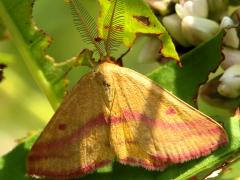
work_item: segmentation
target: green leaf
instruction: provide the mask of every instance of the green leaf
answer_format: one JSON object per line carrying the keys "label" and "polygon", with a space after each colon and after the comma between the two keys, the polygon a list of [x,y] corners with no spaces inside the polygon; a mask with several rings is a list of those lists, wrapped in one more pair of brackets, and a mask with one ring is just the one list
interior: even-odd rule
{"label": "green leaf", "polygon": [[6,65],[12,62],[14,58],[11,54],[4,53],[0,52],[0,64],[5,64]]}
{"label": "green leaf", "polygon": [[[239,179],[240,175],[239,168],[240,170],[240,156],[239,152],[240,148],[238,147],[237,151],[234,155],[227,159],[227,161],[221,166],[220,166],[219,170],[221,170],[219,176],[215,178],[211,178],[212,180],[223,179]],[[235,117],[232,118],[236,120],[239,121],[240,119],[240,113],[239,109],[237,109]],[[239,129],[236,128],[237,124],[234,125],[236,126],[232,125],[232,132],[236,134],[237,133],[239,133]]]}
{"label": "green leaf", "polygon": [[64,90],[65,86],[64,80],[60,78],[65,72],[67,67],[65,62],[64,67],[58,66],[52,57],[46,56],[45,51],[50,43],[50,37],[41,31],[37,29],[33,22],[32,17],[32,7],[34,3],[34,0],[24,0],[18,1],[0,0],[0,17],[4,22],[5,26],[11,35],[14,43],[22,57],[29,69],[33,77],[38,85],[46,95],[54,108],[57,107],[64,94]]}
{"label": "green leaf", "polygon": [[21,180],[32,179],[27,177],[26,176],[26,163],[27,154],[33,143],[36,139],[39,136],[36,136],[29,138],[27,141],[19,145],[13,150],[8,154],[2,158],[0,158],[0,179],[13,180]]}
{"label": "green leaf", "polygon": [[0,179],[4,179],[21,180],[27,179],[25,176],[26,169],[25,166],[26,157],[27,153],[27,149],[23,146],[25,145],[23,143],[16,148],[7,156],[3,158],[0,159]]}
{"label": "green leaf", "polygon": [[222,74],[214,78],[209,81],[200,89],[199,98],[201,100],[205,103],[209,105],[223,109],[229,112],[234,112],[237,107],[239,107],[240,101],[240,97],[234,98],[227,98],[223,96],[222,96],[218,93],[217,88],[218,87],[220,83],[219,79],[221,78]]}
{"label": "green leaf", "polygon": [[[174,60],[179,60],[179,58],[174,45],[170,37],[165,29],[153,13],[148,5],[142,0],[135,1],[123,0],[123,2],[125,5],[125,12],[123,15],[125,19],[125,25],[123,41],[124,43],[127,47],[131,47],[133,44],[138,34],[152,34],[157,36],[161,39],[162,43],[162,47],[158,47],[161,48],[161,53],[164,57],[171,58],[176,59]],[[99,0],[99,2],[101,6],[101,13],[99,19],[98,25],[101,36],[103,33],[104,25],[104,21],[108,11],[110,4],[109,0]]]}
{"label": "green leaf", "polygon": [[221,179],[236,179],[236,180],[240,178],[240,171],[239,173],[240,165],[240,158],[238,154],[237,161],[235,158],[234,162],[229,162],[229,165],[227,162],[226,166],[222,167],[222,170],[218,178]]}
{"label": "green leaf", "polygon": [[148,77],[152,79],[162,86],[170,91],[181,99],[193,106],[195,105],[194,99],[197,95],[198,87],[205,82],[208,78],[209,73],[215,71],[220,63],[222,59],[221,50],[221,43],[224,32],[220,32],[219,34],[209,41],[203,44],[198,47],[187,53],[181,58],[181,62],[183,67],[180,68],[175,62],[171,62],[164,64],[148,75]]}

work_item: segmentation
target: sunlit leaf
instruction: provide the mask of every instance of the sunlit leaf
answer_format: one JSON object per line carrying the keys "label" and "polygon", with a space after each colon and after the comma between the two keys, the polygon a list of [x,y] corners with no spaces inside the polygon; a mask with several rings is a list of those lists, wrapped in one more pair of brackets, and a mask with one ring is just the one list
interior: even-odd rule
{"label": "sunlit leaf", "polygon": [[52,57],[46,56],[45,52],[50,43],[50,37],[41,31],[37,29],[32,19],[32,8],[35,0],[10,1],[8,0],[0,0],[0,16],[4,23],[12,38],[14,43],[22,57],[29,69],[35,80],[39,86],[47,96],[50,102],[55,109],[60,102],[64,94],[64,90],[65,86],[64,79],[59,78],[65,73],[66,69],[66,63],[64,67],[56,66],[56,63]]}
{"label": "sunlit leaf", "polygon": [[[123,41],[124,43],[127,47],[131,47],[133,44],[138,34],[152,34],[157,36],[161,39],[162,43],[162,47],[159,47],[161,54],[165,57],[172,58],[178,60],[179,60],[179,58],[174,46],[174,45],[170,37],[165,29],[156,17],[151,10],[143,0],[134,1],[124,0],[123,0],[125,5],[125,11],[123,15],[125,19],[125,24]],[[104,21],[107,14],[110,3],[108,0],[99,0],[99,2],[101,6],[101,12],[98,25],[100,33],[103,34],[104,25]]]}

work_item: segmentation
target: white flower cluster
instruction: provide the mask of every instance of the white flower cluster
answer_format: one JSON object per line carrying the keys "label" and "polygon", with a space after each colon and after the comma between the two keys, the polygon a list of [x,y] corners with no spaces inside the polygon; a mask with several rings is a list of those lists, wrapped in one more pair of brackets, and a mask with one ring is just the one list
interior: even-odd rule
{"label": "white flower cluster", "polygon": [[235,64],[229,67],[229,68],[225,70],[224,74],[221,76],[220,81],[221,82],[218,87],[218,89],[217,89],[220,94],[226,97],[233,98],[239,97],[240,93],[240,64]]}
{"label": "white flower cluster", "polygon": [[[225,29],[226,34],[223,40],[223,53],[225,57],[223,62],[221,65],[225,71],[220,79],[220,83],[218,88],[218,92],[223,96],[231,98],[235,98],[240,96],[240,55],[239,44],[240,44],[235,22],[231,18],[227,16],[228,2],[227,0],[182,0],[174,1],[174,5],[175,13],[169,15],[165,15],[169,11],[166,10],[173,1],[171,0],[146,0],[152,7],[157,10],[163,15],[162,22],[165,27],[174,40],[179,44],[184,47],[197,46],[202,43],[210,39],[216,35],[221,29]],[[149,60],[152,57],[148,57]]]}
{"label": "white flower cluster", "polygon": [[218,23],[212,20],[208,19],[207,20],[208,14],[208,4],[207,0],[191,0],[185,1],[181,1],[175,5],[175,12],[177,13],[163,17],[162,21],[164,25],[172,37],[181,45],[185,47],[194,46],[196,46],[205,41],[206,41],[216,35],[220,28]]}
{"label": "white flower cluster", "polygon": [[234,22],[230,17],[226,16],[222,18],[222,21],[220,27],[226,30],[226,34],[223,40],[224,47],[223,48],[224,60],[222,64],[221,65],[224,70],[225,70],[224,73],[220,79],[220,83],[217,90],[218,90],[219,94],[220,94],[226,97],[232,98],[236,98],[240,96],[240,60],[239,39],[237,30],[236,26],[238,26],[238,24],[234,24]]}

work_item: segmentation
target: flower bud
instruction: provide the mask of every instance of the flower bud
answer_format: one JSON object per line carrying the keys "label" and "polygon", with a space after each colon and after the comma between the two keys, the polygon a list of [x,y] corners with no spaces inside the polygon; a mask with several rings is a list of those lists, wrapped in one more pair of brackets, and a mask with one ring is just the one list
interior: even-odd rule
{"label": "flower bud", "polygon": [[174,10],[173,6],[173,2],[170,0],[145,0],[151,7],[159,12],[162,16],[166,15],[170,13]]}
{"label": "flower bud", "polygon": [[188,0],[190,1],[185,1],[179,4],[176,4],[175,6],[175,10],[179,17],[183,19],[184,17],[189,16],[206,17],[208,16],[208,7],[207,0]]}
{"label": "flower bud", "polygon": [[219,30],[219,25],[214,21],[207,19],[199,17],[187,16],[182,20],[182,31],[184,35],[184,36],[188,41],[191,44],[196,46],[197,45],[212,38],[215,34],[216,35]]}
{"label": "flower bud", "polygon": [[234,26],[234,22],[233,21],[230,17],[226,16],[224,16],[221,21],[220,27],[224,29],[225,28],[230,28]]}
{"label": "flower bud", "polygon": [[177,14],[171,14],[173,15],[165,16],[162,20],[163,24],[169,33],[173,38],[174,39],[181,45],[185,47],[188,47],[192,45],[190,44],[189,44],[187,40],[184,38],[181,27],[181,20]]}
{"label": "flower bud", "polygon": [[227,30],[226,33],[226,34],[223,39],[223,44],[227,46],[232,48],[236,48],[236,50],[239,46],[239,40],[236,28],[231,28]]}
{"label": "flower bud", "polygon": [[240,96],[240,64],[235,64],[227,69],[224,73],[220,79],[220,83],[217,90],[218,90],[219,94],[221,94],[223,96],[231,98],[235,98],[239,96]]}
{"label": "flower bud", "polygon": [[223,39],[223,44],[229,47],[236,48],[240,47],[239,46],[239,40],[237,32],[237,29],[233,26],[235,26],[233,21],[230,17],[224,16],[222,20],[220,26],[221,28],[225,28],[226,32],[226,33]]}
{"label": "flower bud", "polygon": [[240,64],[240,50],[231,48],[223,47],[222,51],[224,55],[224,60],[221,65],[222,68],[225,69],[226,69],[235,64]]}
{"label": "flower bud", "polygon": [[228,8],[229,0],[208,0],[209,16],[209,18],[217,21],[220,21],[224,15],[228,14],[227,13]]}
{"label": "flower bud", "polygon": [[159,50],[160,52],[161,41],[155,36],[149,36],[151,37],[147,37],[147,39],[146,39],[143,47],[139,55],[138,61],[141,63],[151,63],[156,62],[156,60],[160,57]]}

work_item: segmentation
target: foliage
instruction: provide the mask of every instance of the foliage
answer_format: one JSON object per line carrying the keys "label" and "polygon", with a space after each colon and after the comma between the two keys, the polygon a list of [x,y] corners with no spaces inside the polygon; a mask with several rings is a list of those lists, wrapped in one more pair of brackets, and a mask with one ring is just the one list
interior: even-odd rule
{"label": "foliage", "polygon": [[[130,1],[124,0],[127,12],[123,15],[125,15],[125,33],[123,39],[124,44],[128,47],[131,47],[136,38],[137,34],[151,34],[159,36],[162,42],[162,45],[161,52],[164,57],[172,58],[178,60],[179,60],[179,58],[175,50],[175,48],[173,42],[172,42],[170,37],[163,26],[159,23],[158,19],[154,16],[151,10],[142,0],[136,1]],[[108,0],[99,0],[99,2],[101,6],[102,12],[101,12],[98,24],[100,33],[102,33],[103,35],[102,29],[103,31],[104,21],[105,17],[110,4]]]}
{"label": "foliage", "polygon": [[[5,21],[3,22],[13,38],[15,44],[29,68],[33,77],[46,95],[54,108],[57,107],[63,96],[65,89],[65,84],[63,78],[66,71],[70,70],[76,58],[68,60],[63,63],[57,63],[50,57],[46,55],[45,51],[50,43],[50,38],[45,34],[34,26],[31,17],[33,0],[12,1],[4,0],[0,0],[0,17]],[[195,100],[199,86],[207,80],[209,73],[215,70],[222,60],[221,51],[221,42],[223,34],[221,31],[217,36],[193,50],[183,56],[181,62],[183,66],[181,69],[175,62],[169,62],[159,67],[149,74],[149,77],[191,105],[195,105]],[[222,122],[228,133],[230,142],[229,145],[220,149],[208,156],[182,164],[174,165],[162,172],[150,171],[141,168],[131,167],[114,162],[111,166],[101,169],[96,172],[85,177],[82,179],[130,179],[134,178],[139,179],[187,179],[193,176],[200,178],[204,177],[215,168],[223,163],[236,152],[239,151],[240,145],[239,115],[231,118],[224,118],[216,119]],[[142,0],[136,1],[132,1],[124,0],[126,6],[127,12],[125,12],[126,26],[123,42],[127,47],[131,47],[138,33],[159,35],[159,37],[162,41],[162,47],[161,52],[166,57],[175,59],[179,59],[174,46],[170,38],[164,28],[153,14],[150,9]],[[0,179],[14,179],[18,180],[31,179],[25,175],[26,170],[25,165],[26,157],[29,150],[36,139],[37,135],[26,139],[10,152],[0,159]],[[102,9],[101,14],[98,20],[98,26],[100,33],[103,26],[109,4],[109,0],[99,0]],[[78,63],[73,65],[87,65],[86,60],[92,56],[92,51],[85,50],[77,57]],[[139,20],[138,17],[145,17],[147,22]],[[2,56],[0,53],[0,60]]]}
{"label": "foliage", "polygon": [[[53,107],[56,108],[60,100],[63,96],[64,90],[64,80],[59,78],[66,70],[66,65],[61,68],[58,66],[57,68],[54,60],[50,57],[45,55],[45,50],[49,45],[50,41],[50,37],[45,34],[36,28],[31,18],[32,16],[32,8],[34,1],[32,0],[16,1],[0,0],[0,16],[11,35],[17,47],[29,69],[33,77],[36,81],[38,85],[43,91],[49,99]],[[14,7],[14,10],[11,8]]]}
{"label": "foliage", "polygon": [[0,20],[0,40],[7,38],[5,36],[6,29],[1,19]]}

